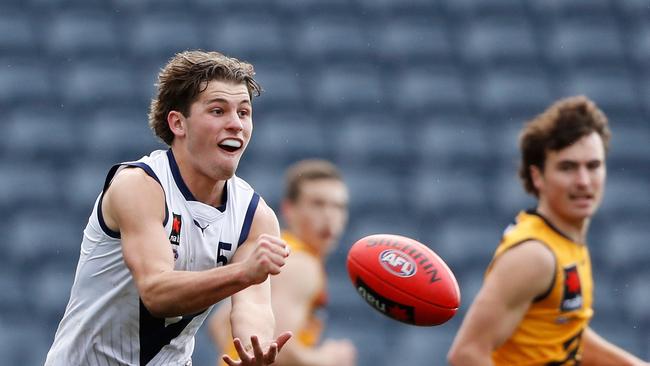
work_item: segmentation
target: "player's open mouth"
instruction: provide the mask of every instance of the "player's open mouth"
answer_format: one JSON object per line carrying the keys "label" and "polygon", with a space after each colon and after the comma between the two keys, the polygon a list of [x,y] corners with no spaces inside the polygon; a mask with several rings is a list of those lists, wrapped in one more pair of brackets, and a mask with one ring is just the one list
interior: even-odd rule
{"label": "player's open mouth", "polygon": [[593,199],[594,197],[593,195],[589,194],[572,194],[574,195],[570,195],[569,198],[574,201],[589,201]]}
{"label": "player's open mouth", "polygon": [[243,144],[241,140],[235,139],[226,139],[222,141],[218,144],[220,148],[229,152],[234,152],[238,150],[242,147]]}

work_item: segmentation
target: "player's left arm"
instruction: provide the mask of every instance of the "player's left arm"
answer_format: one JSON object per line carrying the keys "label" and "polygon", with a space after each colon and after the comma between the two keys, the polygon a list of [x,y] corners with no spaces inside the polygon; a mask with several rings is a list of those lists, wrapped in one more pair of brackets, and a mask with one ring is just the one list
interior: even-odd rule
{"label": "player's left arm", "polygon": [[587,366],[605,366],[610,365],[631,366],[650,365],[650,363],[646,362],[617,346],[609,342],[600,336],[591,328],[587,327],[583,334],[582,343],[583,341],[582,365]]}
{"label": "player's left arm", "polygon": [[[276,355],[291,336],[291,332],[285,332],[274,339],[275,327],[275,320],[271,303],[270,276],[264,282],[249,287],[234,294],[231,298],[232,306],[230,314],[230,319],[233,339],[241,360],[246,364],[263,356],[265,360],[275,360]],[[256,255],[252,251],[255,246],[255,242],[263,235],[268,235],[280,239],[280,227],[276,216],[272,209],[261,199],[254,216],[248,238],[236,252],[233,258],[233,263],[244,261],[251,255]],[[228,361],[224,358],[228,364],[237,365]]]}

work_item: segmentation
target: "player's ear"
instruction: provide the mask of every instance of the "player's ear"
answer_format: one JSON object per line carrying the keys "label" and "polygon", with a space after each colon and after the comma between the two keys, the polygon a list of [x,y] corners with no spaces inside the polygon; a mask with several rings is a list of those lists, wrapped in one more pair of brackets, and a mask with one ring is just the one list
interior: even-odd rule
{"label": "player's ear", "polygon": [[175,136],[184,136],[186,132],[186,120],[182,113],[178,111],[173,110],[168,113],[167,118],[167,122],[170,129]]}
{"label": "player's ear", "polygon": [[533,185],[538,192],[540,191],[543,186],[543,173],[539,167],[535,165],[531,165],[530,167],[529,165],[529,170],[531,178]]}

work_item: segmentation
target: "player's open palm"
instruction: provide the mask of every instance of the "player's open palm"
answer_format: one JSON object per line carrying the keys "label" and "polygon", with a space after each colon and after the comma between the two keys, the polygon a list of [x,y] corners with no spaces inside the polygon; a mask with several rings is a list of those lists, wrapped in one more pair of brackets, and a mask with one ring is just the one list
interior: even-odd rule
{"label": "player's open palm", "polygon": [[346,339],[340,340],[326,340],[321,347],[323,354],[328,355],[333,357],[332,366],[356,366],[356,349],[352,342]]}
{"label": "player's open palm", "polygon": [[258,284],[266,280],[269,274],[274,275],[279,274],[282,266],[284,266],[286,257],[289,255],[289,248],[283,240],[277,237],[265,234],[260,235],[255,244],[255,247],[246,260],[246,264],[245,268],[247,268],[250,281],[254,284]]}
{"label": "player's open palm", "polygon": [[249,351],[246,350],[239,338],[235,338],[233,342],[240,359],[239,361],[234,360],[227,355],[222,356],[225,363],[231,366],[263,366],[270,365],[274,363],[278,354],[286,342],[291,338],[292,334],[291,332],[284,332],[274,341],[269,344],[262,345],[256,335],[251,336],[251,343],[252,349]]}

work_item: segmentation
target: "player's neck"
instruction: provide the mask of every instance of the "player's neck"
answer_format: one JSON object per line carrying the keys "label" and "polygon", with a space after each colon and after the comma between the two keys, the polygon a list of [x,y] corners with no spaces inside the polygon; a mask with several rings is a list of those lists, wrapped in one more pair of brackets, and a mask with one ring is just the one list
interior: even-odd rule
{"label": "player's neck", "polygon": [[176,161],[181,177],[183,181],[194,197],[198,201],[214,207],[218,207],[223,204],[223,192],[226,180],[216,180],[202,173],[192,165],[185,149],[179,148],[172,148],[172,152]]}
{"label": "player's neck", "polygon": [[544,204],[540,203],[537,208],[536,211],[542,216],[557,230],[562,234],[577,243],[586,244],[586,238],[589,225],[589,218],[574,221],[568,220],[559,215]]}

